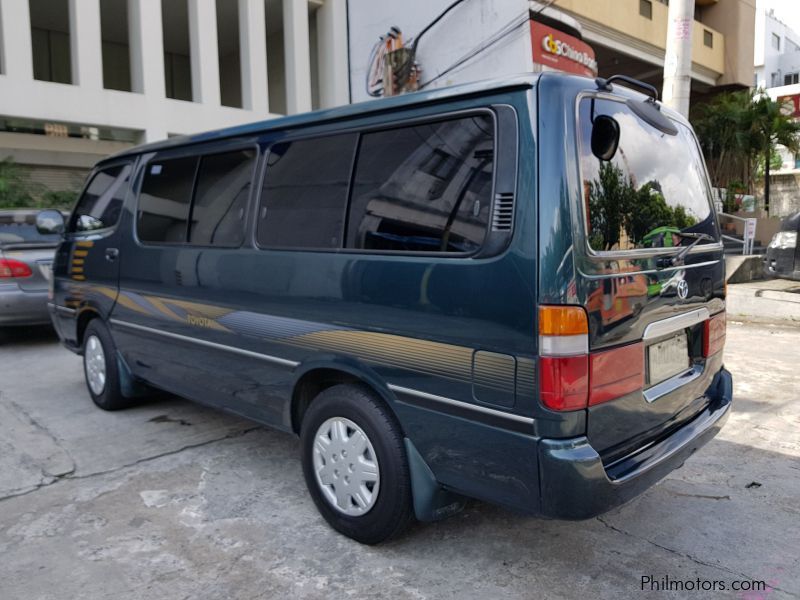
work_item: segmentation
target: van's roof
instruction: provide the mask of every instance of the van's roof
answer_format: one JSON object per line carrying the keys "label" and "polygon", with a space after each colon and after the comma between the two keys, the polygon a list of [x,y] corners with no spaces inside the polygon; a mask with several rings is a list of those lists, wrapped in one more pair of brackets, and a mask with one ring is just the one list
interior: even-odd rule
{"label": "van's roof", "polygon": [[[327,109],[258,121],[252,123],[190,135],[178,136],[161,141],[131,147],[113,155],[101,162],[119,157],[157,151],[204,142],[254,134],[276,130],[294,128],[330,122],[345,118],[389,111],[419,105],[513,89],[529,89],[535,86],[542,76],[561,79],[565,84],[570,81],[593,85],[594,81],[588,78],[570,74],[554,72],[537,74],[528,73],[415,92],[387,98],[383,98]],[[614,87],[614,94],[626,97],[645,98],[642,94],[627,87]],[[685,123],[685,119],[662,105],[662,110],[669,116]]]}
{"label": "van's roof", "polygon": [[487,92],[518,88],[532,88],[541,75],[528,73],[519,75],[415,92],[403,95],[366,101],[334,108],[263,120],[247,124],[185,136],[178,136],[161,141],[135,146],[114,154],[111,158],[156,151],[202,142],[264,132],[272,130],[292,128],[332,121],[339,119],[462,97],[483,94]]}

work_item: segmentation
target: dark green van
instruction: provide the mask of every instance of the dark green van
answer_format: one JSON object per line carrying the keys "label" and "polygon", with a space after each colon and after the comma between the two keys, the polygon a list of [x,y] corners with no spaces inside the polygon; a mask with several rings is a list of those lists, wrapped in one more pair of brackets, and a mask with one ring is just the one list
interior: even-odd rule
{"label": "dark green van", "polygon": [[[51,316],[65,347],[83,355],[88,391],[99,408],[120,409],[158,388],[300,436],[304,475],[317,508],[335,529],[363,543],[377,543],[399,533],[413,517],[427,522],[453,514],[468,496],[534,515],[568,519],[590,518],[639,494],[676,468],[720,430],[731,404],[731,375],[722,367],[725,330],[724,261],[705,167],[689,123],[622,81],[544,74],[418,93],[136,147],[98,163],[66,224],[54,264]],[[41,227],[53,232],[56,215],[42,214]]]}

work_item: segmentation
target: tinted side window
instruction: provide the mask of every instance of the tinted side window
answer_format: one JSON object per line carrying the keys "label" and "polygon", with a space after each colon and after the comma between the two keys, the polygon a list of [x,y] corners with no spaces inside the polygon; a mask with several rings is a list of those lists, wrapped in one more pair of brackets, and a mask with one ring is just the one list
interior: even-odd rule
{"label": "tinted side window", "polygon": [[147,165],[139,198],[137,222],[137,234],[142,241],[175,243],[186,242],[188,217],[194,179],[198,158],[193,157],[165,160],[155,160]]}
{"label": "tinted side window", "polygon": [[70,232],[83,232],[112,227],[116,224],[119,218],[127,189],[131,168],[131,164],[126,164],[99,170],[92,178],[88,186],[75,207],[70,224]]}
{"label": "tinted side window", "polygon": [[493,157],[493,122],[490,116],[476,116],[364,134],[359,151],[349,215],[347,247],[354,248],[405,251],[470,252],[479,248],[485,237],[491,204]]}
{"label": "tinted side window", "polygon": [[220,154],[203,156],[201,160],[194,200],[192,207],[189,239],[191,244],[225,246],[239,246],[244,238],[245,214],[256,154],[254,150],[242,150]]}
{"label": "tinted side window", "polygon": [[357,134],[339,135],[274,144],[270,149],[258,216],[257,239],[260,246],[291,248],[337,248],[341,245],[352,160]]}

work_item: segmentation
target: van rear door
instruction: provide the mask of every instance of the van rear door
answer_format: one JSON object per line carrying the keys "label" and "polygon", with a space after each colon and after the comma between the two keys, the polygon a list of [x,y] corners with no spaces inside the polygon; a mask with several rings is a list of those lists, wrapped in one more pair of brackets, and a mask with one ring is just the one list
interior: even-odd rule
{"label": "van rear door", "polygon": [[[641,118],[640,104],[656,105],[632,94],[621,97],[593,92],[578,97],[577,126],[581,204],[573,216],[577,295],[588,317],[588,393],[587,436],[607,465],[665,436],[701,412],[711,402],[706,394],[722,364],[721,344],[724,339],[724,265],[720,238],[704,163],[690,125],[675,115],[669,115],[669,128]],[[614,137],[616,129],[619,140],[598,139],[598,134]]]}

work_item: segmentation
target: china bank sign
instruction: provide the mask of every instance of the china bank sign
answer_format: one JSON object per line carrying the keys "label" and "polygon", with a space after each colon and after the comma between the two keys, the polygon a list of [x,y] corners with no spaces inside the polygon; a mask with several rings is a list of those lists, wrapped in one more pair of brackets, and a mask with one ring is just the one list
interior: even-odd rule
{"label": "china bank sign", "polygon": [[574,37],[537,22],[530,21],[534,62],[561,71],[592,77],[597,76],[597,63],[593,49],[589,45]]}

